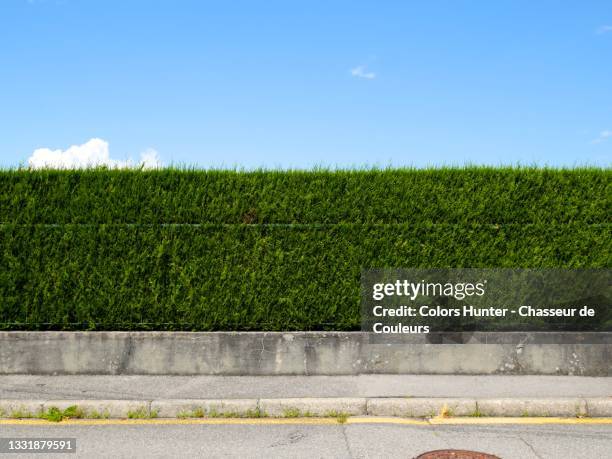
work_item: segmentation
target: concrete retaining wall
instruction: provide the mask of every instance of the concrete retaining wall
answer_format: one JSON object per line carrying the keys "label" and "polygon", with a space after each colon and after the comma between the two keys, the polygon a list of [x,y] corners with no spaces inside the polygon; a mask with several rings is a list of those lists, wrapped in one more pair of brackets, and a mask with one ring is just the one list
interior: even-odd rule
{"label": "concrete retaining wall", "polygon": [[405,374],[533,374],[603,376],[612,376],[612,333],[475,333],[463,338],[467,343],[459,344],[443,339],[437,343],[424,335],[407,335],[385,342],[367,333],[355,332],[297,332],[293,333],[231,332],[200,333],[182,332],[0,332],[0,374],[59,374],[242,375],[350,375],[368,373]]}

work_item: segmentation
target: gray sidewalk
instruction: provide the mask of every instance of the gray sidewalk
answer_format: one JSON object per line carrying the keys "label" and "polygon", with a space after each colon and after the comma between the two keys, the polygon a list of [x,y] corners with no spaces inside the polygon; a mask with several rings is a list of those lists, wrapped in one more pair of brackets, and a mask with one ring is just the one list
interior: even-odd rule
{"label": "gray sidewalk", "polygon": [[433,397],[506,398],[582,397],[612,397],[612,378],[603,377],[551,376],[503,376],[427,375],[370,375],[348,376],[112,376],[48,376],[10,375],[0,377],[0,399],[47,399],[51,398],[74,399],[226,399],[328,397]]}

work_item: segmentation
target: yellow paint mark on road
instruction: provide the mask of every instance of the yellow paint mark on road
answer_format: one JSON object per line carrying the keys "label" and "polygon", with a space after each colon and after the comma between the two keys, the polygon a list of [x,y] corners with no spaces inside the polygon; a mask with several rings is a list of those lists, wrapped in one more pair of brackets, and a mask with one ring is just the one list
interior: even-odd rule
{"label": "yellow paint mark on road", "polygon": [[100,425],[198,425],[287,425],[295,424],[306,425],[310,424],[315,425],[325,425],[338,424],[337,418],[191,418],[185,419],[163,418],[157,418],[155,419],[67,419],[60,422],[52,422],[36,419],[22,419],[0,420],[0,425],[42,425],[46,426],[53,425],[91,426]]}
{"label": "yellow paint mark on road", "polygon": [[430,425],[429,421],[426,419],[402,418],[394,417],[350,417],[346,419],[346,424],[383,424],[406,425]]}
{"label": "yellow paint mark on road", "polygon": [[575,425],[608,424],[612,424],[612,418],[569,418],[547,417],[493,417],[489,418],[485,417],[459,417],[455,418],[433,418],[428,421],[433,425],[468,425],[507,424],[530,425],[559,424]]}
{"label": "yellow paint mark on road", "polygon": [[[338,419],[329,417],[321,418],[219,418],[173,419],[164,418],[154,419],[70,419],[59,422],[53,422],[37,419],[0,419],[0,425],[23,426],[103,426],[126,425],[339,425]],[[477,418],[465,417],[420,419],[393,417],[357,416],[347,418],[346,424],[377,424],[400,425],[428,426],[439,425],[549,425],[553,424],[572,425],[612,425],[612,418],[566,418],[544,417],[521,417],[517,418],[507,417],[500,418],[486,417]]]}

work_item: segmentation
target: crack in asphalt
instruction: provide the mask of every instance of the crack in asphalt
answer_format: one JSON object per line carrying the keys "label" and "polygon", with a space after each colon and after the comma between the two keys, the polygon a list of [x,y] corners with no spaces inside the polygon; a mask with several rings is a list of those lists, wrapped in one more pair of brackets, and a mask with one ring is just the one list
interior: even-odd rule
{"label": "crack in asphalt", "polygon": [[288,446],[297,443],[308,436],[298,430],[292,432],[288,435],[286,440],[280,440],[270,445],[270,448],[274,448],[280,446]]}
{"label": "crack in asphalt", "polygon": [[524,439],[522,435],[519,434],[518,437],[525,445],[527,445],[534,455],[539,459],[543,459],[542,456],[539,455],[535,449],[529,442]]}
{"label": "crack in asphalt", "polygon": [[351,449],[350,445],[346,431],[346,427],[345,425],[341,425],[340,427],[345,443],[348,455],[350,459],[355,459],[355,457]]}

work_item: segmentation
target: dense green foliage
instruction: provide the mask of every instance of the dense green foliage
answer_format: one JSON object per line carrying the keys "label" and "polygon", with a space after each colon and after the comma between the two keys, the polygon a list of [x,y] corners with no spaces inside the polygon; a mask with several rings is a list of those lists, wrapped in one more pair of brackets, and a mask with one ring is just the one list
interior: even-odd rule
{"label": "dense green foliage", "polygon": [[319,329],[351,330],[359,328],[360,276],[361,268],[410,267],[610,267],[612,259],[611,170],[594,169],[558,170],[469,168],[463,169],[314,172],[134,171],[0,171],[0,327],[6,329],[304,330]]}
{"label": "dense green foliage", "polygon": [[230,224],[253,223],[495,223],[610,223],[612,184],[612,171],[596,169],[557,170],[469,168],[455,169],[365,171],[262,171],[247,173],[231,171],[184,171],[169,169],[146,172],[133,172],[110,170],[90,170],[69,172],[16,170],[0,172],[0,223],[70,223],[225,223]]}

